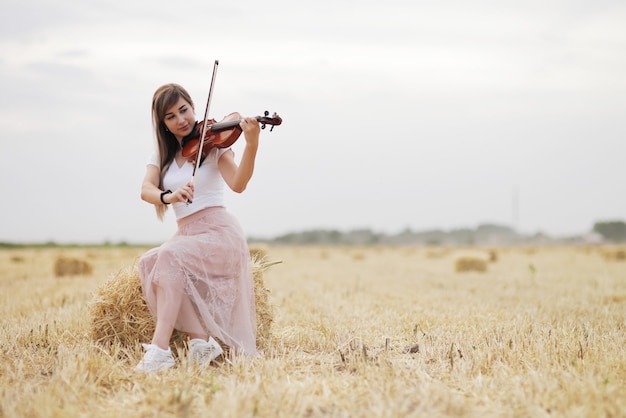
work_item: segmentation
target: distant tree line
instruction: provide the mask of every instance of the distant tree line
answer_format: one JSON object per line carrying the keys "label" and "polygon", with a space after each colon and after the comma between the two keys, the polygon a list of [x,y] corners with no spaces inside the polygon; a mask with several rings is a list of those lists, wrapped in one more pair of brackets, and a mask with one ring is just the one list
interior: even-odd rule
{"label": "distant tree line", "polygon": [[[468,228],[463,228],[448,230],[435,229],[423,231],[414,231],[408,228],[396,234],[388,234],[376,232],[369,229],[357,229],[346,231],[340,231],[336,229],[316,229],[289,233],[269,239],[254,237],[249,238],[250,242],[261,242],[271,244],[294,245],[309,245],[313,244],[326,245],[466,245],[535,245],[555,243],[597,243],[599,239],[587,236],[578,236],[554,238],[540,232],[529,235],[520,234],[508,226],[492,224],[483,224],[474,229]],[[595,222],[592,232],[600,236],[601,242],[618,243],[626,242],[626,225],[623,221]]]}
{"label": "distant tree line", "polygon": [[[357,229],[346,231],[342,231],[335,229],[316,229],[289,233],[271,238],[249,237],[248,241],[252,243],[261,243],[291,245],[450,245],[461,245],[465,246],[478,245],[535,245],[555,243],[626,243],[626,222],[618,220],[596,222],[591,231],[596,237],[580,236],[553,238],[540,232],[530,235],[520,234],[508,226],[489,224],[480,225],[476,228],[463,228],[447,230],[437,229],[422,231],[414,231],[408,228],[396,234],[388,234],[376,232],[369,229]],[[59,244],[53,241],[42,243],[22,243],[0,242],[0,249],[5,249],[25,247],[74,247],[78,246],[107,247],[137,247],[150,246],[159,244],[132,244],[125,241],[114,243],[107,241],[100,244]]]}
{"label": "distant tree line", "polygon": [[408,228],[396,234],[388,234],[376,232],[369,229],[356,229],[344,232],[334,229],[319,229],[290,233],[267,240],[252,238],[250,241],[289,245],[323,244],[330,245],[470,245],[509,243],[518,243],[528,239],[518,234],[509,227],[488,224],[482,225],[475,229],[463,228],[448,230],[435,229],[423,231],[414,231]]}

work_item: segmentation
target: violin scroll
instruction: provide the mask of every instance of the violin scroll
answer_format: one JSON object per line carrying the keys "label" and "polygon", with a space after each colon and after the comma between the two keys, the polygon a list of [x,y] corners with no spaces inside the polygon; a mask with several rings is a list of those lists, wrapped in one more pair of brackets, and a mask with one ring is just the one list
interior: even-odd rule
{"label": "violin scroll", "polygon": [[273,130],[274,126],[280,125],[282,123],[282,119],[275,111],[270,119],[268,116],[270,112],[266,110],[263,117],[259,116],[256,117],[257,121],[261,124],[261,129],[265,129],[266,125],[269,124],[273,126],[270,128],[270,132]]}

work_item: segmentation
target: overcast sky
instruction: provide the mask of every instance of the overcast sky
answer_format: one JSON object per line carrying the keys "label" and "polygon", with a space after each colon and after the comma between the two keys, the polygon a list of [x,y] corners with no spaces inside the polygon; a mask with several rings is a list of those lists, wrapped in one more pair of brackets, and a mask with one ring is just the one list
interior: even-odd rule
{"label": "overcast sky", "polygon": [[[283,126],[262,132],[255,174],[245,193],[227,195],[229,209],[239,218],[248,236],[272,236],[313,228],[351,229],[366,228],[381,232],[472,227],[485,223],[510,225],[522,232],[567,235],[588,232],[597,220],[626,220],[626,4],[621,0],[436,1],[392,0],[384,2],[335,0],[303,2],[276,0],[268,2],[21,0],[5,0],[0,7],[0,197],[0,241],[115,242],[160,242],[176,231],[172,211],[161,224],[152,206],[140,200],[140,186],[154,141],[150,117],[151,94],[162,84],[176,82],[186,87],[195,99],[197,119],[203,118],[214,60],[220,60],[210,114],[217,120],[234,111],[251,116],[275,111],[284,119]],[[240,157],[243,139],[233,146]]]}

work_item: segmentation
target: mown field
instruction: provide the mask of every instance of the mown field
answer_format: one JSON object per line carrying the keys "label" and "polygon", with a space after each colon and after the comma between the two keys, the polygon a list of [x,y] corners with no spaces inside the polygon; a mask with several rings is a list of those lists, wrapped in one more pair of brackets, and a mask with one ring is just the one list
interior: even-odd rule
{"label": "mown field", "polygon": [[[53,248],[0,250],[0,417],[419,417],[626,417],[626,265],[622,249],[604,247],[471,249],[347,247],[267,247],[267,260],[283,261],[268,268],[262,276],[269,291],[274,320],[265,353],[261,358],[228,360],[202,371],[189,366],[182,357],[178,366],[159,375],[139,375],[131,371],[141,355],[140,347],[103,347],[90,339],[90,305],[96,292],[117,272],[132,265],[145,248]],[[60,276],[54,265],[61,256],[83,261],[90,268],[83,274]],[[455,263],[464,254],[479,262],[485,271],[456,271]]]}

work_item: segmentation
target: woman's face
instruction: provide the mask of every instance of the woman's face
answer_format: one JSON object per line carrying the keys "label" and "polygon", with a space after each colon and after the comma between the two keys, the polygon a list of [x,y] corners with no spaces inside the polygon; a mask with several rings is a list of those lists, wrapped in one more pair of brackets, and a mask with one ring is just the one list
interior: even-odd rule
{"label": "woman's face", "polygon": [[195,125],[195,115],[193,107],[186,100],[181,97],[176,104],[167,110],[164,116],[164,122],[169,131],[180,141],[182,138],[191,133]]}

